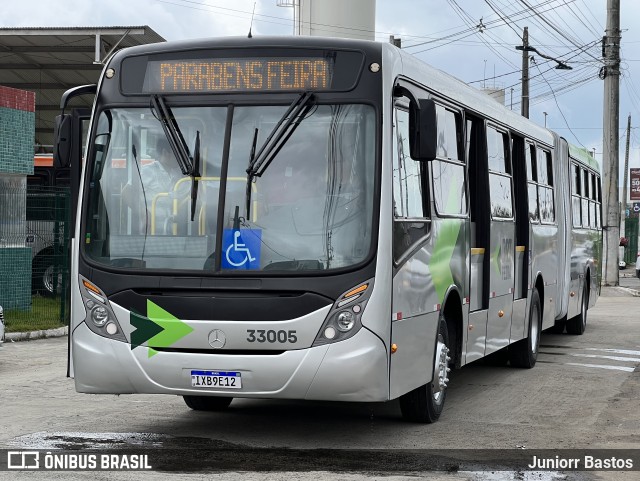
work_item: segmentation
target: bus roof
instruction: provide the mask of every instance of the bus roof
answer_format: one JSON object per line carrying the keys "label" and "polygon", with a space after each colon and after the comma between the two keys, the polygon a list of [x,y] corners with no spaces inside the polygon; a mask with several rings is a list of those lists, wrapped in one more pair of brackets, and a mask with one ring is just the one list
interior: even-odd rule
{"label": "bus roof", "polygon": [[574,145],[569,143],[569,156],[590,167],[597,172],[600,173],[600,166],[599,164],[588,149],[582,147],[578,147]]}
{"label": "bus roof", "polygon": [[412,55],[405,52],[390,44],[383,44],[383,48],[389,51],[392,55],[397,54],[402,56],[403,70],[407,77],[419,79],[424,86],[456,103],[466,105],[476,112],[494,120],[513,130],[521,133],[531,138],[553,145],[555,133],[524,117],[517,112],[511,110],[482,91],[447,73],[428,64]]}

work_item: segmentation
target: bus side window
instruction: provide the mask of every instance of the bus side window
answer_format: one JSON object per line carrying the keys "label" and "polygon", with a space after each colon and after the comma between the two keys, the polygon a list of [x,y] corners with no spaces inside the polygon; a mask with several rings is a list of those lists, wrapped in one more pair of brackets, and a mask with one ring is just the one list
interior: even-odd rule
{"label": "bus side window", "polygon": [[537,153],[538,183],[538,194],[540,205],[540,214],[541,222],[548,223],[553,223],[555,219],[554,190],[553,185],[553,175],[551,155],[549,151],[544,149],[538,148]]}
{"label": "bus side window", "polygon": [[582,226],[589,229],[589,172],[581,168],[581,175],[583,180],[582,185],[581,195],[582,213]]}
{"label": "bus side window", "polygon": [[601,215],[602,217],[601,208],[601,192],[600,187],[601,189],[600,176],[595,175],[594,183],[595,181],[594,190],[594,198],[596,201],[597,210],[595,216],[596,214],[596,226],[598,229],[602,227],[601,224]]}
{"label": "bus side window", "polygon": [[573,173],[572,178],[572,201],[573,223],[573,227],[579,227],[582,225],[581,216],[581,201],[580,197],[581,193],[581,185],[580,168],[576,165],[572,163],[572,169]]}
{"label": "bus side window", "polygon": [[492,127],[487,127],[487,149],[489,172],[491,207],[492,217],[506,219],[513,217],[513,202],[509,138],[507,133],[499,131]]}
{"label": "bus side window", "polygon": [[527,169],[529,216],[530,221],[537,223],[539,220],[539,203],[537,187],[536,149],[534,145],[528,142],[526,143],[525,154]]}
{"label": "bus side window", "polygon": [[396,108],[394,122],[393,169],[393,207],[394,217],[393,240],[394,259],[397,260],[418,241],[427,235],[429,230],[427,202],[428,197],[425,187],[424,177],[425,173],[424,163],[412,160],[409,154],[409,115],[407,110]]}
{"label": "bus side window", "polygon": [[465,215],[467,211],[464,159],[461,141],[462,137],[462,119],[460,113],[449,110],[437,104],[436,108],[438,127],[437,159],[431,162],[433,181],[433,191],[436,209],[438,214],[451,215]]}
{"label": "bus side window", "polygon": [[590,200],[591,198],[590,205],[590,226],[594,229],[598,227],[596,219],[597,217],[597,205],[596,200],[597,202],[596,183],[596,177],[592,172],[589,175],[591,181]]}

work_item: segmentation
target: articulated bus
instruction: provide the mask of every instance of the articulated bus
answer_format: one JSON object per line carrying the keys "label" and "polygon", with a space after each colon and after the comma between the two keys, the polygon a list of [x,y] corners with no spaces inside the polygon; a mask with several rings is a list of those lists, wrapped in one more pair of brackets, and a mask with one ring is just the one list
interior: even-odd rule
{"label": "articulated bus", "polygon": [[[443,410],[450,371],[503,349],[513,367],[532,368],[536,362],[541,330],[553,329],[581,335],[600,290],[601,198],[599,167],[587,151],[570,146],[565,139],[504,108],[493,99],[388,44],[321,38],[236,38],[167,43],[122,49],[108,60],[98,85],[77,87],[63,95],[57,126],[56,164],[70,165],[79,186],[73,250],[69,372],[79,393],[157,393],[183,396],[188,407],[197,410],[224,410],[235,397],[368,402],[398,400],[403,417],[414,422],[435,422]],[[95,94],[84,166],[79,168],[79,137],[64,107],[72,97]]]}

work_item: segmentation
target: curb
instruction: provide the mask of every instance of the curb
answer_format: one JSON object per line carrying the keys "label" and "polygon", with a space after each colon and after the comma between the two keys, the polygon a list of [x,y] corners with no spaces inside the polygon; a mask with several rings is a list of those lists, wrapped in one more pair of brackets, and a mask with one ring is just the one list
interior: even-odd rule
{"label": "curb", "polygon": [[634,297],[640,297],[640,291],[630,288],[618,286],[614,286],[613,288],[623,293],[629,294]]}
{"label": "curb", "polygon": [[61,337],[68,335],[68,326],[63,326],[63,327],[52,329],[34,331],[22,332],[17,332],[5,333],[5,342],[12,342],[25,341],[48,338]]}

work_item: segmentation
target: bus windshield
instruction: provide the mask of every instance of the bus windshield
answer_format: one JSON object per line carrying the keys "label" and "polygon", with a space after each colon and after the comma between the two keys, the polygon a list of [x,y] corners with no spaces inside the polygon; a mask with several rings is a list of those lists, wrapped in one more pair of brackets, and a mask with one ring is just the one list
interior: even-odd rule
{"label": "bus windshield", "polygon": [[252,153],[258,152],[287,113],[288,106],[171,107],[171,116],[190,153],[199,152],[198,177],[181,169],[161,124],[161,116],[152,108],[114,108],[100,112],[93,144],[93,162],[87,184],[83,245],[86,256],[95,263],[114,268],[207,271],[307,271],[346,268],[363,262],[369,254],[372,243],[375,155],[375,114],[372,106],[358,104],[315,105],[295,120],[296,124],[270,153],[269,158],[256,173],[251,167]]}

